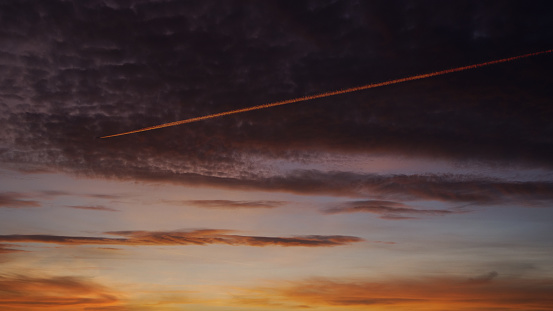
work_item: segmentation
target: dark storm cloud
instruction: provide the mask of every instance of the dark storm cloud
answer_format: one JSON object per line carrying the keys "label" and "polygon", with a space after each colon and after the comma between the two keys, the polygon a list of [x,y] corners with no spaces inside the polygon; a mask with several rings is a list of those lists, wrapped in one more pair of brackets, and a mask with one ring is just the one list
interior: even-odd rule
{"label": "dark storm cloud", "polygon": [[4,235],[0,236],[0,241],[5,242],[29,242],[50,243],[68,245],[203,245],[216,244],[252,246],[293,246],[316,247],[327,247],[344,245],[364,241],[360,238],[351,236],[342,236],[338,235],[332,236],[315,235],[305,236],[283,237],[246,236],[230,234],[233,231],[214,229],[206,229],[184,232],[161,232],[139,231],[121,231],[107,232],[106,234],[121,236],[124,238],[84,237],[41,235]]}
{"label": "dark storm cloud", "polygon": [[464,212],[460,210],[448,210],[426,209],[418,209],[400,202],[387,201],[381,200],[365,200],[361,201],[357,201],[347,202],[340,205],[325,209],[323,209],[323,212],[329,214],[366,212],[380,215],[380,218],[395,220],[416,218],[412,216],[430,216],[454,214]]}
{"label": "dark storm cloud", "polygon": [[282,206],[288,202],[280,201],[246,201],[224,200],[182,200],[180,201],[162,201],[166,203],[182,205],[188,205],[203,208],[216,208],[225,209],[256,208],[274,208]]}
{"label": "dark storm cloud", "polygon": [[[267,177],[255,186],[265,167],[257,159],[302,159],[324,153],[363,153],[480,161],[501,165],[512,163],[552,168],[553,148],[551,117],[552,56],[547,55],[463,73],[299,104],[108,140],[98,140],[94,137],[172,121],[311,94],[444,69],[551,48],[552,5],[544,2],[400,2],[384,5],[377,2],[257,2],[245,5],[241,2],[209,2],[153,1],[107,3],[100,1],[4,1],[0,6],[0,161],[23,170],[50,169],[89,176],[132,178],[165,181],[202,179],[207,183],[264,189],[288,189],[294,178]],[[331,193],[357,192],[334,187],[298,182],[300,193],[328,187]]]}

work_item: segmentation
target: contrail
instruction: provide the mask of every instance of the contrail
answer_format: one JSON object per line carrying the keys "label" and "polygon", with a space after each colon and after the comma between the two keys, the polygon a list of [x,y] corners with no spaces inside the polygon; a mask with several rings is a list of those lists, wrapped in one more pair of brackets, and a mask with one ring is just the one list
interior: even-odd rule
{"label": "contrail", "polygon": [[100,137],[98,138],[107,138],[125,135],[152,130],[184,124],[209,119],[216,118],[228,115],[274,107],[294,103],[332,96],[359,91],[394,84],[421,79],[467,70],[495,64],[507,62],[519,59],[553,52],[553,48],[552,50],[541,51],[502,59],[485,62],[456,68],[402,78],[345,89],[306,96],[265,104],[244,108],[198,117],[162,124],[126,132]]}

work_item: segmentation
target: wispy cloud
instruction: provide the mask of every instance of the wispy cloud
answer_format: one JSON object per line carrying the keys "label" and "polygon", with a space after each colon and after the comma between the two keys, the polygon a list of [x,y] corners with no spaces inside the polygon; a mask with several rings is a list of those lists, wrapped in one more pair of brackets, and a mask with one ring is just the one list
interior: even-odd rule
{"label": "wispy cloud", "polygon": [[424,209],[417,209],[403,203],[399,202],[380,200],[364,200],[360,201],[354,201],[348,202],[322,210],[323,212],[328,214],[349,213],[357,213],[362,212],[380,215],[380,218],[395,220],[416,218],[412,216],[430,216],[456,214],[463,213],[466,211],[458,210]]}
{"label": "wispy cloud", "polygon": [[325,247],[345,245],[363,241],[361,238],[352,236],[330,235],[314,235],[304,236],[282,237],[248,236],[230,234],[234,231],[214,229],[207,229],[183,232],[162,232],[140,231],[120,231],[106,232],[106,234],[120,236],[123,238],[66,236],[46,235],[0,235],[0,242],[30,242],[49,243],[71,245],[199,245],[220,244],[240,246],[294,246],[317,247]]}
{"label": "wispy cloud", "polygon": [[121,303],[116,292],[101,285],[84,278],[74,277],[42,277],[23,275],[0,275],[0,308],[8,310],[27,310],[31,311],[46,310],[89,310],[90,307],[94,310],[102,310],[103,307],[114,307]]}
{"label": "wispy cloud", "polygon": [[89,210],[104,211],[116,212],[119,211],[119,210],[103,206],[98,206],[100,205],[94,206],[90,206],[72,205],[67,205],[66,207],[70,208],[79,209]]}
{"label": "wispy cloud", "polygon": [[0,254],[12,253],[21,252],[26,252],[18,249],[10,248],[13,247],[18,245],[4,244],[0,244]]}
{"label": "wispy cloud", "polygon": [[[0,207],[13,208],[38,207],[43,205],[42,201],[47,200],[51,200],[60,196],[73,196],[83,198],[110,200],[114,200],[123,197],[122,195],[112,194],[108,194],[86,193],[82,194],[55,190],[43,190],[43,191],[23,193],[17,192],[8,192],[0,193]],[[118,211],[114,209],[99,205],[66,205],[66,207],[81,209],[112,211]]]}
{"label": "wispy cloud", "polygon": [[225,200],[181,200],[179,201],[175,200],[171,201],[167,200],[162,201],[166,203],[182,205],[187,205],[202,208],[230,209],[239,209],[244,208],[248,209],[253,208],[274,208],[282,206],[288,202],[282,201],[268,201],[264,200],[260,201],[247,201]]}
{"label": "wispy cloud", "polygon": [[134,178],[152,181],[167,181],[182,184],[197,186],[207,186],[240,189],[289,192],[299,194],[331,195],[338,196],[371,198],[375,200],[402,201],[411,200],[431,200],[455,203],[488,205],[507,204],[516,204],[526,206],[547,206],[548,202],[553,202],[553,182],[545,181],[512,181],[486,177],[449,174],[433,175],[393,175],[361,174],[349,172],[326,172],[315,170],[299,170],[280,176],[245,178],[227,178],[193,174],[162,175],[155,178],[151,178],[144,174],[134,175]]}
{"label": "wispy cloud", "polygon": [[402,279],[391,279],[383,281],[314,278],[295,282],[279,283],[269,286],[254,288],[241,295],[237,295],[236,299],[247,299],[257,301],[258,305],[282,304],[311,306],[344,307],[352,306],[365,307],[401,308],[403,309],[432,311],[445,309],[454,311],[499,310],[553,310],[551,294],[552,279],[522,279],[504,278],[498,277],[498,272],[491,272],[485,276],[475,278],[482,281],[476,282],[472,279],[467,279],[447,277],[439,278]]}
{"label": "wispy cloud", "polygon": [[39,207],[41,206],[40,202],[35,200],[29,199],[28,195],[23,194],[14,192],[6,192],[4,193],[0,193],[0,207],[14,208],[35,207]]}

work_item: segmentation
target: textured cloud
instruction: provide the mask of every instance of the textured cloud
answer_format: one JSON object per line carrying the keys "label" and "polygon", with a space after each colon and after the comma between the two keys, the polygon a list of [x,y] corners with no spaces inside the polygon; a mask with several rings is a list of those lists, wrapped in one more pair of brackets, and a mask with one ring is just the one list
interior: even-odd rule
{"label": "textured cloud", "polygon": [[39,207],[41,206],[40,202],[34,200],[30,200],[28,196],[24,194],[13,192],[6,192],[4,193],[0,193],[0,207],[14,208],[31,207]]}
{"label": "textured cloud", "polygon": [[[174,1],[108,4],[94,0],[83,3],[52,1],[45,4],[26,1],[1,3],[0,67],[0,162],[23,169],[47,169],[95,176],[129,178],[140,175],[147,179],[176,180],[187,174],[249,180],[250,174],[264,169],[257,159],[301,159],[327,153],[365,153],[448,159],[552,167],[553,147],[550,114],[551,57],[543,56],[486,69],[286,107],[277,108],[111,140],[94,140],[96,136],[274,101],[412,75],[551,48],[550,3],[504,4],[467,2],[442,4],[428,3],[382,5],[348,2],[287,4],[266,1],[245,6],[235,2],[190,4]],[[432,17],[426,16],[430,6],[435,13]]]}
{"label": "textured cloud", "polygon": [[398,202],[378,200],[365,200],[363,201],[356,201],[348,202],[323,210],[324,213],[332,214],[343,213],[349,213],[366,212],[380,215],[380,218],[387,219],[407,219],[416,218],[414,216],[421,216],[428,215],[432,216],[439,215],[444,215],[460,213],[464,211],[456,210],[418,209],[402,203]]}
{"label": "textured cloud", "polygon": [[237,296],[237,300],[244,299],[253,301],[257,298],[265,298],[257,301],[257,305],[271,305],[266,303],[312,306],[351,307],[355,306],[364,307],[396,308],[423,311],[440,310],[465,311],[488,310],[553,310],[552,304],[553,300],[550,295],[553,284],[553,279],[522,279],[502,278],[495,272],[491,272],[484,282],[476,282],[472,279],[442,278],[428,278],[403,280],[399,279],[392,279],[384,281],[347,280],[325,279],[312,279],[271,286],[255,288],[247,294]]}
{"label": "textured cloud", "polygon": [[233,209],[237,209],[244,208],[248,209],[251,208],[274,208],[282,206],[287,203],[283,201],[246,201],[224,200],[183,200],[181,201],[163,201],[167,203],[183,205],[188,205],[203,208]]}
{"label": "textured cloud", "polygon": [[121,231],[107,232],[107,234],[121,236],[123,238],[89,237],[63,236],[47,235],[0,235],[0,242],[30,242],[49,243],[69,245],[197,245],[220,244],[240,246],[294,246],[317,247],[325,247],[345,245],[363,241],[363,239],[353,236],[349,236],[331,235],[333,236],[319,235],[284,237],[246,236],[230,234],[232,231],[226,230],[207,229],[184,232],[161,232],[139,231]]}
{"label": "textured cloud", "polygon": [[[110,306],[114,307],[121,302],[114,291],[89,280],[76,277],[40,277],[21,275],[0,275],[0,305],[3,310],[27,310],[31,311],[46,310],[91,310],[103,310],[104,306],[108,311]],[[128,310],[121,307],[117,307],[115,310]]]}

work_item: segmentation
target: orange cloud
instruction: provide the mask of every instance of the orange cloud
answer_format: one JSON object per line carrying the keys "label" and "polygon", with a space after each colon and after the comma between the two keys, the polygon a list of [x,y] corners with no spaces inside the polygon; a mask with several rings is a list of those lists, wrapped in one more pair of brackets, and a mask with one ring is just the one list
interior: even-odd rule
{"label": "orange cloud", "polygon": [[75,277],[35,277],[20,275],[0,275],[0,309],[5,310],[21,311],[56,310],[129,310],[124,307],[118,305],[120,301],[112,290],[91,281]]}
{"label": "orange cloud", "polygon": [[107,232],[106,234],[122,236],[124,238],[84,237],[45,235],[0,235],[0,242],[30,242],[49,243],[69,245],[198,245],[219,244],[234,245],[257,246],[291,246],[324,247],[344,245],[364,240],[358,237],[334,235],[329,236],[317,235],[285,237],[246,236],[229,234],[234,231],[227,230],[209,229],[184,232],[161,232],[139,231],[123,231]]}
{"label": "orange cloud", "polygon": [[244,301],[257,302],[261,305],[273,305],[280,304],[309,306],[350,308],[354,309],[359,308],[366,310],[373,308],[380,311],[383,307],[387,310],[413,310],[428,311],[447,310],[451,311],[518,310],[524,311],[553,310],[553,279],[525,279],[501,278],[495,271],[488,274],[470,279],[440,278],[428,278],[416,280],[387,280],[383,281],[349,280],[335,280],[318,278],[283,284],[272,287],[261,287],[253,289],[246,294],[237,296],[237,301]]}

